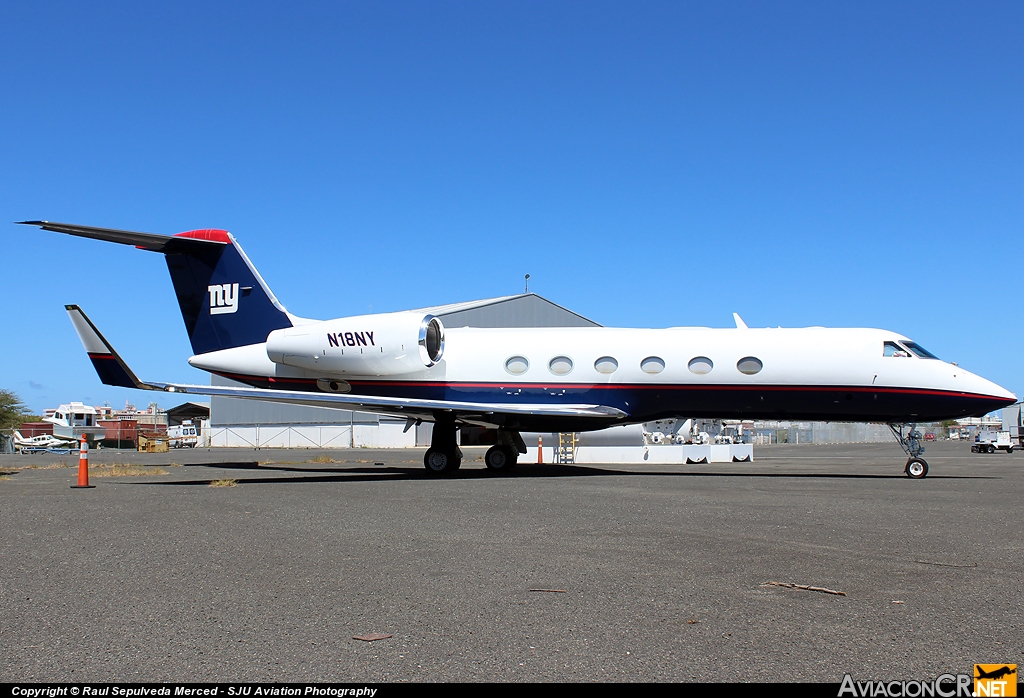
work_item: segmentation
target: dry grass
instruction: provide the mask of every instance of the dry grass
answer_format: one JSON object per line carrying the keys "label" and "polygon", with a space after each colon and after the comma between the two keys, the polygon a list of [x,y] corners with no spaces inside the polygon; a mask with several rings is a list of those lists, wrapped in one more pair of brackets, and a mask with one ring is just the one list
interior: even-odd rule
{"label": "dry grass", "polygon": [[238,484],[236,479],[218,479],[210,482],[210,487],[234,487]]}
{"label": "dry grass", "polygon": [[45,465],[38,465],[32,464],[24,466],[24,469],[41,469],[45,470],[54,469],[63,469],[72,467],[70,463],[63,463],[58,462]]}
{"label": "dry grass", "polygon": [[166,464],[169,467],[183,467],[183,465],[179,463],[175,463],[174,462]]}
{"label": "dry grass", "polygon": [[312,458],[309,462],[316,463],[329,464],[339,462],[328,456],[323,455]]}
{"label": "dry grass", "polygon": [[110,465],[97,466],[89,468],[89,473],[91,477],[106,477],[139,476],[164,475],[168,474],[168,470],[155,466],[143,466],[124,464],[112,464]]}

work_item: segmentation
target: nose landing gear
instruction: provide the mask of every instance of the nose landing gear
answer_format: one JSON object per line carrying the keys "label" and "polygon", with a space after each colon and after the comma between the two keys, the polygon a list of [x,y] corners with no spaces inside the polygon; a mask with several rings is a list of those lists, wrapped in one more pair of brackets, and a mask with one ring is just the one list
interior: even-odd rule
{"label": "nose landing gear", "polygon": [[928,474],[929,464],[920,456],[925,451],[925,447],[921,444],[921,433],[916,431],[916,423],[907,425],[903,424],[888,424],[890,429],[899,444],[909,457],[905,467],[905,474],[912,479],[922,479]]}

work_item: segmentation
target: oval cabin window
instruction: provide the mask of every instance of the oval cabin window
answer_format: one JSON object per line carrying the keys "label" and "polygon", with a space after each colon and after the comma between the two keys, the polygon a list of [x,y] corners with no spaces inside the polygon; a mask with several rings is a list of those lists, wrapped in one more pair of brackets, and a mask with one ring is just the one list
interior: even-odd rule
{"label": "oval cabin window", "polygon": [[708,357],[695,357],[689,361],[688,367],[691,372],[698,375],[705,375],[711,372],[713,368],[713,363]]}
{"label": "oval cabin window", "polygon": [[563,356],[556,356],[549,361],[549,370],[556,375],[567,375],[573,368],[573,362],[569,357]]}
{"label": "oval cabin window", "polygon": [[762,362],[758,359],[754,357],[744,357],[737,363],[737,367],[740,372],[748,375],[752,375],[756,374],[762,370],[763,366]]}
{"label": "oval cabin window", "polygon": [[519,356],[512,356],[505,363],[505,367],[508,372],[513,375],[520,375],[526,372],[529,367],[529,362],[525,357]]}
{"label": "oval cabin window", "polygon": [[664,360],[658,357],[651,356],[644,359],[641,363],[641,368],[645,373],[652,374],[657,374],[661,372],[665,369],[665,364]]}
{"label": "oval cabin window", "polygon": [[610,374],[617,370],[618,366],[618,362],[614,357],[606,356],[596,360],[594,366],[599,373],[606,374]]}

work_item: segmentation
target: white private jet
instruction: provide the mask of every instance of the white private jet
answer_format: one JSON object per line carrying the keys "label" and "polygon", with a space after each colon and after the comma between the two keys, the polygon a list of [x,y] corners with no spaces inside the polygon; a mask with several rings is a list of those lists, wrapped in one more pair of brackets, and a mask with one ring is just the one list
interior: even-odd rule
{"label": "white private jet", "polygon": [[497,430],[496,445],[487,451],[484,462],[493,472],[511,469],[525,449],[521,431],[579,432],[670,418],[775,419],[888,423],[909,458],[904,471],[912,478],[926,477],[928,468],[914,424],[983,414],[1016,402],[1014,394],[953,364],[943,362],[908,338],[888,330],[807,328],[751,329],[736,316],[736,328],[617,329],[613,328],[444,328],[440,320],[426,312],[408,311],[315,321],[287,313],[231,234],[222,230],[194,230],[171,236],[38,221],[22,222],[51,231],[120,243],[164,254],[193,349],[190,365],[252,387],[230,387],[143,382],[136,377],[77,305],[65,307],[103,383],[124,387],[356,409],[433,422],[432,442],[423,459],[429,474],[451,473],[462,464],[456,431],[465,424]]}

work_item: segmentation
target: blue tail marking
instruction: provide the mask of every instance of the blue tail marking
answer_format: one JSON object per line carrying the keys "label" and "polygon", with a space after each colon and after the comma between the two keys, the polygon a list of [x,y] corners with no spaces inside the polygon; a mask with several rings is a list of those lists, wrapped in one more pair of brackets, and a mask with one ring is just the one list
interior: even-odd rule
{"label": "blue tail marking", "polygon": [[181,233],[181,237],[215,240],[225,244],[190,248],[164,254],[194,353],[198,354],[264,342],[271,331],[292,326],[291,320],[232,236],[225,231],[206,230]]}

